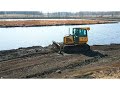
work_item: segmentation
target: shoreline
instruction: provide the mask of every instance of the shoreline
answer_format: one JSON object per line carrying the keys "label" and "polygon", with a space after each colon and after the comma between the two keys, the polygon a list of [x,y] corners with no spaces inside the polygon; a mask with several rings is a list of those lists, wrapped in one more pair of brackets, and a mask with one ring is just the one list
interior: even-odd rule
{"label": "shoreline", "polygon": [[[50,45],[44,47],[42,46],[36,46],[24,47],[20,47],[16,49],[4,50],[0,50],[0,62],[12,59],[17,58],[24,57],[28,55],[28,56],[34,54],[32,55],[39,54],[45,54],[54,53],[58,53],[59,52],[58,48],[56,48],[54,44],[50,44]],[[117,45],[120,46],[120,44],[114,43],[110,43],[112,44],[98,45],[90,45],[90,47],[98,47],[98,48],[102,46],[103,47],[109,46],[107,47],[112,46],[116,45],[117,47]],[[62,43],[58,43],[61,44],[62,47]],[[5,57],[8,56],[7,58]]]}

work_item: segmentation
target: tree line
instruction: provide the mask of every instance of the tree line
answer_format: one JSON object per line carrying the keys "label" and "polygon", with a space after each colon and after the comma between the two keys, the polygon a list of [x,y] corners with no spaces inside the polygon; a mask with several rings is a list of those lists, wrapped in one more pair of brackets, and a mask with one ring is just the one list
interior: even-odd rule
{"label": "tree line", "polygon": [[7,18],[11,17],[15,18],[13,17],[21,17],[25,18],[23,17],[30,18],[28,17],[35,18],[73,18],[71,17],[75,18],[79,18],[92,17],[108,17],[112,18],[116,17],[120,17],[120,11],[110,11],[106,12],[108,11],[104,12],[93,12],[87,11],[73,12],[57,12],[49,13],[51,12],[45,13],[37,11],[0,11],[0,17],[2,18],[3,17]]}

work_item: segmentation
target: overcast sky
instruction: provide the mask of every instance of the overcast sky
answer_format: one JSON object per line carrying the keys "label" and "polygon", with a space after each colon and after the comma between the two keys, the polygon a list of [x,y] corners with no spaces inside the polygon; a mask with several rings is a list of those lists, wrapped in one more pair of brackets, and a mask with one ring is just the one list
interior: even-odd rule
{"label": "overcast sky", "polygon": [[120,0],[0,0],[0,11],[35,11],[50,12],[60,12],[64,11],[71,12],[86,11],[120,11]]}

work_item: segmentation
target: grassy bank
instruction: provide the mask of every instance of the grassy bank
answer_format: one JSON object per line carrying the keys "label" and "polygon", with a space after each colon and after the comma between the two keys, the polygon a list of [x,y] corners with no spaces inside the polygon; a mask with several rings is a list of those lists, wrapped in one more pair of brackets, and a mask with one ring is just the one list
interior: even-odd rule
{"label": "grassy bank", "polygon": [[51,26],[66,25],[79,25],[94,24],[101,24],[110,23],[114,23],[111,21],[97,20],[26,20],[22,21],[0,21],[0,27],[27,27],[42,26]]}

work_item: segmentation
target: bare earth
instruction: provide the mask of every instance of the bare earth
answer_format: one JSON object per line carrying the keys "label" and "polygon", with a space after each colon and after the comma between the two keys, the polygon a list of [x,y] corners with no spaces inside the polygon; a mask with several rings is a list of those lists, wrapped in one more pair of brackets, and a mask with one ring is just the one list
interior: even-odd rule
{"label": "bare earth", "polygon": [[0,52],[0,77],[3,78],[120,78],[120,44],[112,44],[110,45],[99,45],[91,46],[91,51],[85,53],[73,54],[65,54],[67,53],[59,54],[57,53],[54,48],[54,45],[51,45],[47,47],[36,46],[32,47],[24,48],[20,48],[15,50],[1,51]]}

